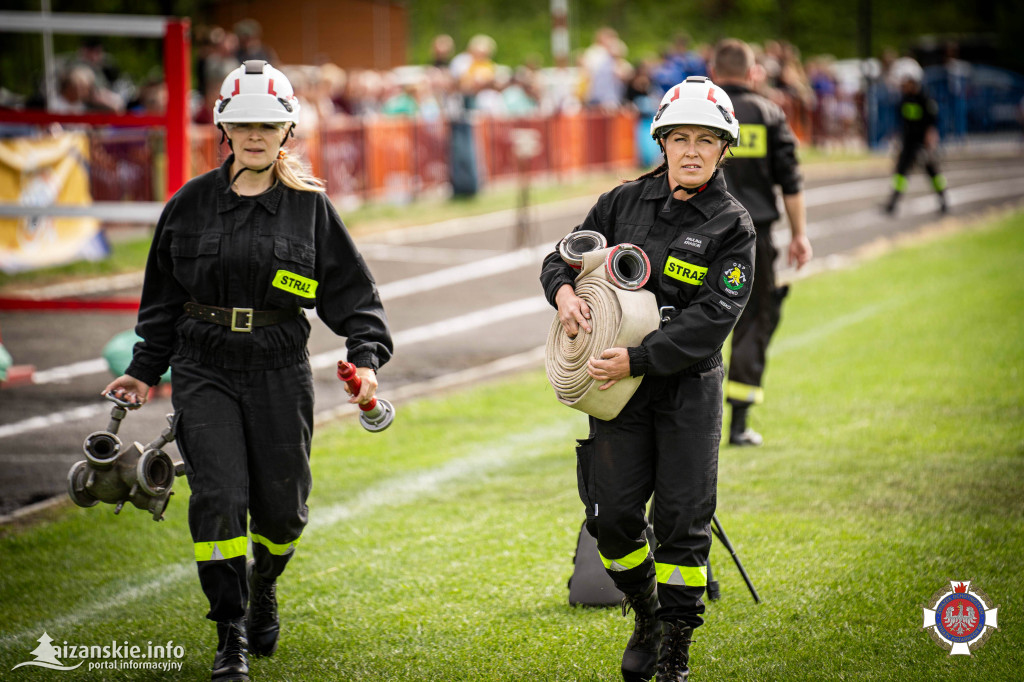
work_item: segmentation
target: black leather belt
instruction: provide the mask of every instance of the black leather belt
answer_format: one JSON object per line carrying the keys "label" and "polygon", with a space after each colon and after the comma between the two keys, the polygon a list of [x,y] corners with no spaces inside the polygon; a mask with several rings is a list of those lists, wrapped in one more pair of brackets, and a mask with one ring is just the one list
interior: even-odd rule
{"label": "black leather belt", "polygon": [[299,315],[299,308],[258,311],[248,308],[228,308],[204,305],[193,302],[185,302],[184,307],[184,312],[191,317],[230,328],[231,331],[250,333],[254,327],[263,327],[282,323]]}

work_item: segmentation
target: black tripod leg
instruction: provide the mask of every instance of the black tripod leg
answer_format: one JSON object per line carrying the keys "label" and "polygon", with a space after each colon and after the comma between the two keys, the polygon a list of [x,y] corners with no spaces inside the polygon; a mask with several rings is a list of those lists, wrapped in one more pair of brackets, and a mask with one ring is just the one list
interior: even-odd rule
{"label": "black tripod leg", "polygon": [[726,548],[730,553],[739,571],[752,595],[755,603],[760,603],[760,598],[753,584],[745,570],[738,556],[725,533],[717,517],[716,513],[712,519],[712,530]]}
{"label": "black tripod leg", "polygon": [[716,601],[720,599],[720,587],[718,581],[714,580],[710,556],[707,563],[707,579],[706,592],[707,596],[710,601]]}

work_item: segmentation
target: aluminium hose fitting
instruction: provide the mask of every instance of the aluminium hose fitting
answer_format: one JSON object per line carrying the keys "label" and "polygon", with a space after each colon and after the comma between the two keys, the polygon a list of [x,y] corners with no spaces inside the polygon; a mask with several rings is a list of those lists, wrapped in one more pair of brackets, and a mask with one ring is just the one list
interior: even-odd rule
{"label": "aluminium hose fitting", "polygon": [[167,415],[168,427],[153,441],[146,445],[135,442],[125,448],[117,433],[129,404],[109,394],[108,399],[115,403],[107,430],[94,432],[85,438],[83,448],[86,459],[75,463],[69,470],[67,480],[69,497],[80,507],[93,507],[100,501],[116,505],[115,514],[119,514],[126,501],[152,514],[154,520],[161,521],[170,498],[175,477],[184,474],[184,465],[176,462],[160,448],[174,440],[175,419],[173,414]]}

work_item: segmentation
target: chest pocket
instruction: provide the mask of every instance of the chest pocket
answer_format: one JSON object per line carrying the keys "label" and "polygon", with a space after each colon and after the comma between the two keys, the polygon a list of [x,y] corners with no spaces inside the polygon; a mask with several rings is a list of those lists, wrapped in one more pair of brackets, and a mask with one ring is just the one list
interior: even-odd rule
{"label": "chest pocket", "polygon": [[609,246],[616,244],[628,243],[643,247],[647,240],[651,225],[646,224],[620,223],[615,226],[614,233],[614,241],[609,243]]}
{"label": "chest pocket", "polygon": [[669,247],[661,273],[661,283],[667,299],[675,299],[668,304],[684,307],[690,302],[706,279],[715,249],[713,241],[704,235],[689,233],[680,233]]}
{"label": "chest pocket", "polygon": [[214,283],[221,281],[220,249],[221,235],[217,233],[175,235],[169,248],[174,269],[174,276],[196,301],[208,302],[217,300],[217,291]]}
{"label": "chest pocket", "polygon": [[307,308],[314,307],[319,283],[315,278],[315,250],[309,243],[278,236],[274,237],[273,262],[270,272],[271,278],[267,288],[266,299],[268,306],[272,308],[285,308],[297,305]]}

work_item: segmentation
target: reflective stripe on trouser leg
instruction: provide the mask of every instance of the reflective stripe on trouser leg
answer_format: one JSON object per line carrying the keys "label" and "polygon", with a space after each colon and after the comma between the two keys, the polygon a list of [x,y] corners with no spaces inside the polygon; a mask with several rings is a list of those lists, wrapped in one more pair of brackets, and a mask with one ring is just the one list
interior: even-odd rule
{"label": "reflective stripe on trouser leg", "polygon": [[726,385],[726,398],[730,400],[744,403],[761,404],[764,400],[764,392],[763,388],[735,381],[729,380]]}
{"label": "reflective stripe on trouser leg", "polygon": [[194,549],[195,561],[201,562],[225,560],[245,556],[248,544],[246,536],[242,536],[226,540],[194,542]]}
{"label": "reflective stripe on trouser leg", "polygon": [[944,191],[947,187],[947,182],[945,176],[942,174],[936,174],[932,179],[932,183],[934,188],[936,192],[940,192]]}
{"label": "reflective stripe on trouser leg", "polygon": [[599,553],[599,555],[605,568],[610,571],[620,572],[630,570],[639,566],[645,562],[650,556],[649,546],[646,545],[625,556],[618,559],[610,559]]}
{"label": "reflective stripe on trouser leg", "polygon": [[256,533],[252,533],[252,538],[254,546],[259,545],[265,547],[269,553],[278,556],[283,556],[293,553],[301,539],[301,536],[287,543],[275,543]]}
{"label": "reflective stripe on trouser leg", "polygon": [[898,173],[893,175],[893,189],[897,192],[902,193],[906,191],[908,184],[908,178],[904,175]]}
{"label": "reflective stripe on trouser leg", "polygon": [[683,587],[707,587],[707,566],[693,567],[659,563],[655,562],[655,568],[658,583]]}

